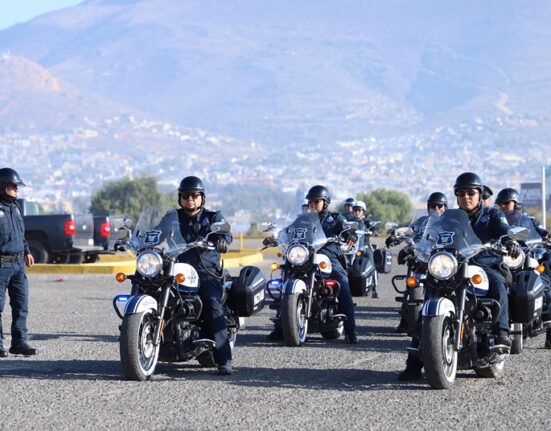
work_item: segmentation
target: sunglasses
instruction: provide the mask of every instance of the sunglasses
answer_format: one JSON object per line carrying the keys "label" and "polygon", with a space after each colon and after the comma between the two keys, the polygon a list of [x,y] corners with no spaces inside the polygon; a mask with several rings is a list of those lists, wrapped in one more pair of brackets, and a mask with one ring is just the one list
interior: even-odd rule
{"label": "sunglasses", "polygon": [[318,204],[321,202],[325,202],[324,201],[323,199],[316,199],[312,200],[309,200],[309,204],[312,203],[317,205]]}
{"label": "sunglasses", "polygon": [[513,201],[507,201],[505,202],[501,202],[497,205],[502,206],[509,206],[509,204]]}
{"label": "sunglasses", "polygon": [[444,204],[430,204],[429,207],[429,209],[442,209],[444,206]]}
{"label": "sunglasses", "polygon": [[479,193],[478,190],[472,189],[468,189],[470,190],[461,190],[455,191],[455,196],[459,197],[463,197],[467,196],[471,197]]}
{"label": "sunglasses", "polygon": [[181,198],[184,200],[186,200],[190,198],[190,197],[194,199],[194,200],[197,199],[202,196],[202,194],[198,192],[193,192],[191,193],[181,193]]}

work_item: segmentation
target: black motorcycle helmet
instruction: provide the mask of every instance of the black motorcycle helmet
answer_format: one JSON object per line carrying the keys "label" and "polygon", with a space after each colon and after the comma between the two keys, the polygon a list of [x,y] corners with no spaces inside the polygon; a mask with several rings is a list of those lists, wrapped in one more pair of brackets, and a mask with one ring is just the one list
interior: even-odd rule
{"label": "black motorcycle helmet", "polygon": [[0,199],[7,201],[12,202],[16,199],[6,194],[6,186],[9,184],[13,184],[19,187],[22,186],[27,186],[22,180],[18,173],[13,169],[6,167],[0,169]]}
{"label": "black motorcycle helmet", "polygon": [[486,185],[483,185],[482,194],[482,199],[485,200],[489,199],[492,195],[493,197],[493,192],[491,188]]}
{"label": "black motorcycle helmet", "polygon": [[344,208],[346,211],[348,206],[349,207],[351,208],[347,211],[351,211],[351,210],[353,206],[356,202],[356,201],[354,198],[350,197],[351,198],[347,198],[344,202]]}
{"label": "black motorcycle helmet", "polygon": [[327,187],[321,185],[317,185],[310,188],[305,198],[309,201],[312,200],[323,199],[325,203],[324,206],[324,211],[330,203],[331,199],[330,193]]}
{"label": "black motorcycle helmet", "polygon": [[470,172],[466,172],[459,175],[456,180],[454,186],[454,191],[461,189],[478,189],[482,195],[483,187],[482,180],[477,174]]}
{"label": "black motorcycle helmet", "polygon": [[435,205],[439,204],[443,205],[447,210],[448,206],[448,202],[446,197],[443,193],[439,192],[434,192],[428,197],[427,202],[427,207],[431,205]]}
{"label": "black motorcycle helmet", "polygon": [[202,201],[201,206],[203,206],[205,202],[205,189],[203,183],[201,179],[195,176],[187,176],[181,180],[178,190],[178,204],[181,198],[181,194],[188,193],[195,193],[199,192],[202,196]]}
{"label": "black motorcycle helmet", "polygon": [[498,205],[504,203],[511,201],[515,202],[515,208],[519,208],[522,204],[520,197],[520,193],[516,189],[512,188],[505,188],[500,191],[497,196],[495,201]]}

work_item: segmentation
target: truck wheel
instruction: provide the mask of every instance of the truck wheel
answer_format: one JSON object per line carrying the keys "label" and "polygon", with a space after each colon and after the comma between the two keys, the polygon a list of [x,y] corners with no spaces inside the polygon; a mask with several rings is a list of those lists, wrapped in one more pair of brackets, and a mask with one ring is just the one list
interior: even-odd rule
{"label": "truck wheel", "polygon": [[28,243],[29,249],[34,258],[36,264],[43,264],[48,262],[49,255],[47,250],[41,242],[34,240],[29,240]]}
{"label": "truck wheel", "polygon": [[83,253],[79,253],[77,254],[71,254],[69,258],[69,264],[79,264],[83,263],[84,259],[84,257]]}

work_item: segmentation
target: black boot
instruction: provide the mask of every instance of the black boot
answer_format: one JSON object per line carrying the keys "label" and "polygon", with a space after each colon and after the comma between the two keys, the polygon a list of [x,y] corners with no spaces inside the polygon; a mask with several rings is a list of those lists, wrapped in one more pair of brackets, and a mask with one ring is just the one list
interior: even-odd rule
{"label": "black boot", "polygon": [[0,358],[4,358],[8,356],[8,352],[4,349],[4,347],[2,343],[0,343]]}
{"label": "black boot", "polygon": [[351,331],[350,333],[345,334],[345,341],[350,344],[358,344],[359,342],[357,335],[355,331]]}
{"label": "black boot", "polygon": [[231,361],[229,359],[225,364],[221,365],[218,366],[217,373],[215,374],[225,376],[230,375],[233,373]]}
{"label": "black boot", "polygon": [[34,348],[31,347],[27,342],[23,340],[18,342],[14,345],[11,346],[9,350],[10,353],[15,355],[32,356],[37,354],[38,350]]}
{"label": "black boot", "polygon": [[499,329],[495,335],[495,346],[503,346],[509,348],[512,346],[512,343],[509,336],[509,332],[507,330]]}
{"label": "black boot", "polygon": [[544,347],[547,349],[551,349],[551,329],[548,329],[546,334],[546,338]]}
{"label": "black boot", "polygon": [[406,333],[407,331],[407,323],[406,319],[402,318],[401,317],[399,324],[394,331],[396,333]]}
{"label": "black boot", "polygon": [[401,381],[412,381],[421,380],[422,378],[422,366],[417,366],[408,364],[404,370],[398,375],[398,380]]}

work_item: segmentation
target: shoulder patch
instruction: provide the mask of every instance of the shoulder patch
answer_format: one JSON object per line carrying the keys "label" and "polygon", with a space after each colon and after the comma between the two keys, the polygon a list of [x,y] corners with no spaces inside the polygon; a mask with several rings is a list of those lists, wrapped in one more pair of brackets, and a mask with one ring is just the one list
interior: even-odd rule
{"label": "shoulder patch", "polygon": [[501,216],[500,218],[500,222],[503,224],[507,225],[509,224],[506,218],[507,217]]}

